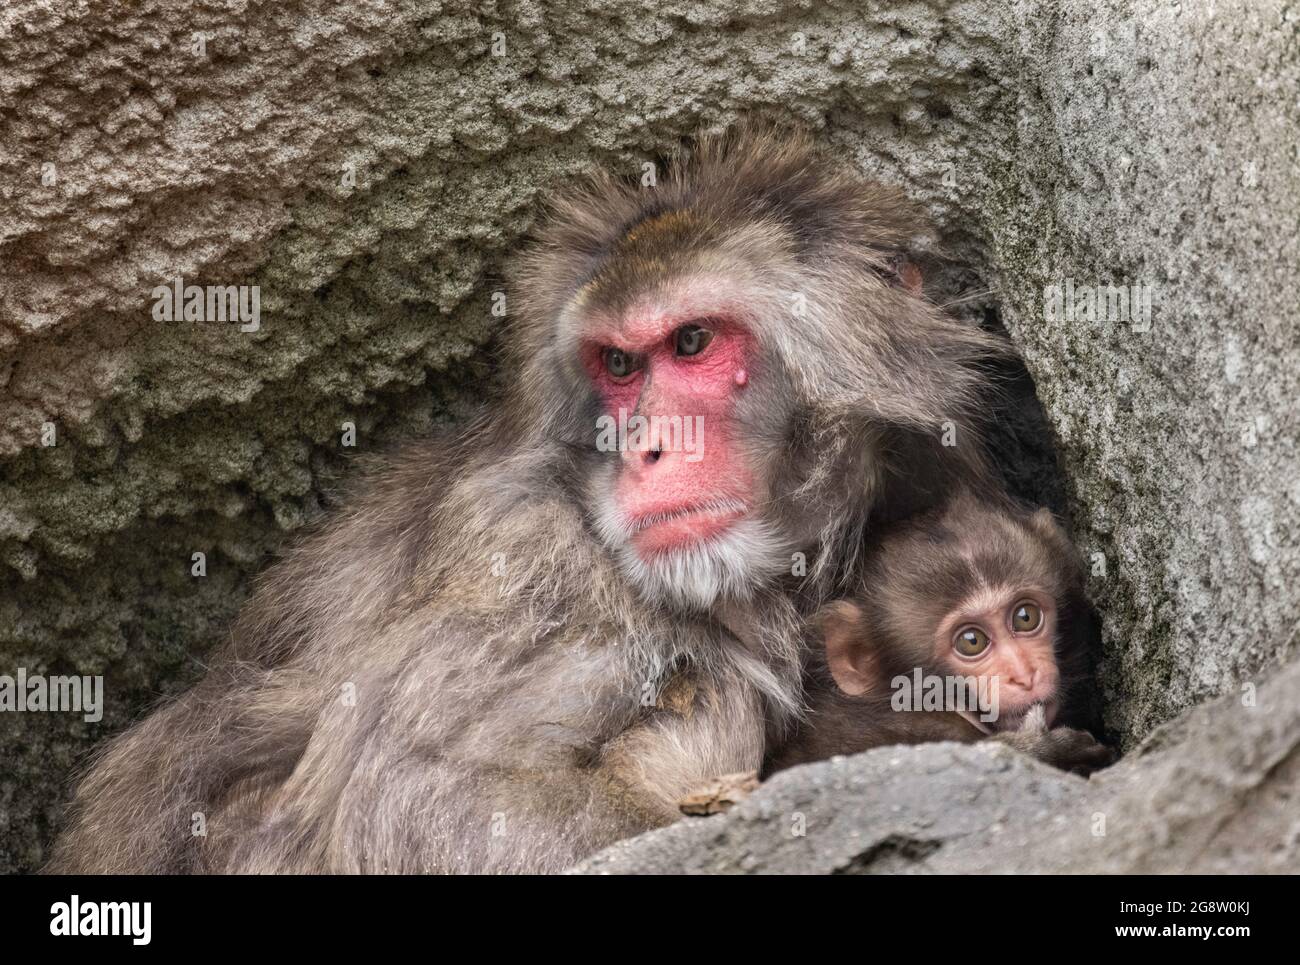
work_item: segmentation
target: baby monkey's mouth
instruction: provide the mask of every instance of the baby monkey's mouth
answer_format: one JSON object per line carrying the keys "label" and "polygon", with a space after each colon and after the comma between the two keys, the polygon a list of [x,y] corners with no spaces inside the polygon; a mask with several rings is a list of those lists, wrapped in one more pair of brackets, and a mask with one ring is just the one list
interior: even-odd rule
{"label": "baby monkey's mouth", "polygon": [[[999,708],[995,715],[977,710],[968,710],[956,711],[961,717],[985,734],[1014,731],[1021,730],[1032,713],[1035,718],[1034,727],[1050,728],[1055,717],[1057,709],[1056,702],[1048,700],[1030,703],[1012,710],[1003,710]],[[1035,709],[1042,712],[1034,715]]]}
{"label": "baby monkey's mouth", "polygon": [[956,713],[982,733],[986,734],[990,734],[994,733],[994,729],[989,722],[981,720],[978,711],[964,710],[960,710]]}

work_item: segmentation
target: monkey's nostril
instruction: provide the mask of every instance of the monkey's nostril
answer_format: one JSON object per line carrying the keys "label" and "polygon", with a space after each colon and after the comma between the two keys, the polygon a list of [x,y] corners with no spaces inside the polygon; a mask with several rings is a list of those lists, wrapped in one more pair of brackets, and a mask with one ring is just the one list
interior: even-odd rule
{"label": "monkey's nostril", "polygon": [[658,461],[661,455],[661,450],[657,447],[649,449],[646,453],[646,461],[652,464]]}

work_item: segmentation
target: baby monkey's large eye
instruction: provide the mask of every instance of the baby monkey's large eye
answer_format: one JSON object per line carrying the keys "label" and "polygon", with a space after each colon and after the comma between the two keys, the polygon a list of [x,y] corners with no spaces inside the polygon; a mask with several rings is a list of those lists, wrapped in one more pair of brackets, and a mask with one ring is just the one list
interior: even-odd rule
{"label": "baby monkey's large eye", "polygon": [[986,633],[977,627],[968,627],[959,631],[954,638],[953,645],[956,652],[965,657],[973,657],[978,656],[988,649],[990,641]]}
{"label": "baby monkey's large eye", "polygon": [[709,330],[696,325],[686,325],[677,329],[675,333],[675,351],[678,356],[692,356],[696,355],[705,349],[713,338],[713,332]]}
{"label": "baby monkey's large eye", "polygon": [[1028,601],[1023,601],[1014,608],[1011,615],[1011,622],[1014,632],[1031,632],[1039,628],[1042,622],[1042,610],[1035,604]]}
{"label": "baby monkey's large eye", "polygon": [[603,359],[606,370],[613,378],[623,378],[640,368],[640,361],[638,357],[613,347],[607,347],[603,353]]}

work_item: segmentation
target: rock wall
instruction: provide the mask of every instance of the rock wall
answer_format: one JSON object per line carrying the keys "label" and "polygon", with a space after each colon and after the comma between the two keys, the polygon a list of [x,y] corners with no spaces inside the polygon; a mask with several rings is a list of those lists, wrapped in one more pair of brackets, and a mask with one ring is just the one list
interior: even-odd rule
{"label": "rock wall", "polygon": [[[323,506],[350,459],[461,413],[491,374],[494,293],[504,288],[506,260],[551,189],[594,165],[630,174],[679,139],[749,114],[809,124],[869,173],[902,185],[931,210],[951,249],[989,286],[1038,386],[1064,468],[1076,539],[1089,557],[1104,626],[1107,721],[1128,746],[1189,705],[1256,681],[1272,660],[1293,651],[1300,614],[1297,218],[1300,214],[1298,9],[1281,2],[828,2],[773,0],[643,3],[229,0],[201,5],[13,0],[0,11],[0,672],[106,674],[105,719],[92,725],[70,714],[0,714],[0,870],[37,867],[72,772],[93,744],[196,676],[271,552]],[[258,286],[260,326],[156,320],[154,288],[180,276],[185,284]],[[1046,290],[1114,283],[1149,292],[1151,312],[1124,323],[1091,321],[1045,299]],[[192,576],[193,553],[206,554],[206,576]]]}

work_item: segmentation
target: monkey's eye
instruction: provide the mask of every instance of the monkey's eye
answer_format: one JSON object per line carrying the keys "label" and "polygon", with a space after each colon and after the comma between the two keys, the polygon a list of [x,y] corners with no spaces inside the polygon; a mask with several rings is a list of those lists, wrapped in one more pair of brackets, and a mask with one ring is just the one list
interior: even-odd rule
{"label": "monkey's eye", "polygon": [[957,653],[965,657],[977,657],[990,647],[990,641],[986,633],[977,627],[972,626],[960,630],[954,638],[953,646]]}
{"label": "monkey's eye", "polygon": [[675,351],[678,356],[694,356],[703,351],[711,341],[714,333],[707,329],[694,325],[686,325],[677,329],[675,333]]}
{"label": "monkey's eye", "polygon": [[606,370],[613,378],[624,378],[641,367],[641,358],[613,347],[607,347],[603,353],[603,359]]}
{"label": "monkey's eye", "polygon": [[1038,629],[1042,622],[1042,610],[1035,604],[1028,601],[1023,601],[1012,610],[1011,621],[1012,627],[1015,632],[1031,632]]}

